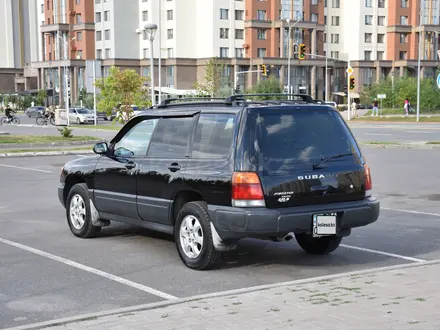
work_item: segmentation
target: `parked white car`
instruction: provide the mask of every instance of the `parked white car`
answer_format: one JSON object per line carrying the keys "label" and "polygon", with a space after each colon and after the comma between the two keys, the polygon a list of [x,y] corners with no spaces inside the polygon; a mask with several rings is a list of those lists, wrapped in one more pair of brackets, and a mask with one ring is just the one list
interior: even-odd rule
{"label": "parked white car", "polygon": [[95,118],[93,111],[90,110],[86,108],[70,108],[69,113],[69,119],[70,123],[75,123],[79,125],[80,124],[93,123]]}

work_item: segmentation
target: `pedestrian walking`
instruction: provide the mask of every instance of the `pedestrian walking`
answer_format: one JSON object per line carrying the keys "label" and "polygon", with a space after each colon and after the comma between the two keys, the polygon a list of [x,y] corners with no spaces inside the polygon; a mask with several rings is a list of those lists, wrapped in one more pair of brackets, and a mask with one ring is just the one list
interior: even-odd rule
{"label": "pedestrian walking", "polygon": [[404,102],[404,106],[405,116],[408,116],[410,105],[409,99],[407,97]]}
{"label": "pedestrian walking", "polygon": [[378,102],[376,99],[373,101],[373,105],[372,114],[371,116],[376,116],[374,115],[378,116]]}

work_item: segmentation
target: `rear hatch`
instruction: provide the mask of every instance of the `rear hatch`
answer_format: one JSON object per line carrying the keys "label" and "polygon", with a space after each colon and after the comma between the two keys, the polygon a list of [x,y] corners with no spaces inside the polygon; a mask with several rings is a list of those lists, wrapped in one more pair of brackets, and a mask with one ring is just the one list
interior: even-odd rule
{"label": "rear hatch", "polygon": [[280,106],[276,107],[248,108],[245,126],[245,139],[243,144],[241,170],[257,172],[260,178],[267,208],[276,208],[333,203],[361,200],[365,198],[365,172],[361,153],[351,132],[339,113],[329,107],[317,106]]}

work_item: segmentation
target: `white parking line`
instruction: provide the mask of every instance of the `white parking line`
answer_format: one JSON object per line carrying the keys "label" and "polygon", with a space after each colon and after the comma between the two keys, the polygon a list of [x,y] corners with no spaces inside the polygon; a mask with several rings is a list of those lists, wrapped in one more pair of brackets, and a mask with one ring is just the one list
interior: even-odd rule
{"label": "white parking line", "polygon": [[0,243],[1,243],[21,249],[35,254],[64,264],[105,278],[128,286],[148,293],[159,297],[163,299],[168,300],[179,299],[176,297],[168,294],[143,285],[120,277],[79,263],[57,256],[37,249],[15,242],[0,238]]}
{"label": "white parking line", "polygon": [[438,132],[422,131],[405,131],[405,133],[409,133],[424,134],[437,134]]}
{"label": "white parking line", "polygon": [[379,136],[390,136],[393,134],[387,133],[364,133],[364,135],[368,135]]}
{"label": "white parking line", "polygon": [[45,173],[54,173],[51,171],[38,169],[25,167],[17,166],[12,165],[0,164],[0,166],[5,167],[18,169],[32,171],[40,172]]}
{"label": "white parking line", "polygon": [[391,208],[381,207],[381,209],[393,211],[398,212],[408,213],[415,214],[424,215],[428,215],[438,217],[440,217],[440,214],[438,213],[425,212],[419,211],[409,210],[401,209],[397,209]]}
{"label": "white parking line", "polygon": [[339,246],[344,247],[350,249],[355,250],[372,253],[375,254],[387,256],[401,259],[416,262],[426,262],[427,260],[420,259],[391,253],[365,248],[348,245],[342,244]]}

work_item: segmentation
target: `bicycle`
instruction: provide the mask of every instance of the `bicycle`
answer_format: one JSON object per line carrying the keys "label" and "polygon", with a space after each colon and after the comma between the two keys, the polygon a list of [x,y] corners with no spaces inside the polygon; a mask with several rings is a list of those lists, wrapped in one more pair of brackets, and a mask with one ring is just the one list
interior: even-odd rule
{"label": "bicycle", "polygon": [[48,115],[44,115],[36,119],[36,124],[40,126],[46,125],[48,124],[48,120],[52,125],[55,125],[55,118],[54,114],[50,114],[48,117]]}
{"label": "bicycle", "polygon": [[10,119],[7,117],[6,116],[2,117],[0,121],[2,125],[7,124],[20,124],[20,120],[17,116],[13,115]]}

